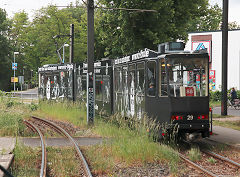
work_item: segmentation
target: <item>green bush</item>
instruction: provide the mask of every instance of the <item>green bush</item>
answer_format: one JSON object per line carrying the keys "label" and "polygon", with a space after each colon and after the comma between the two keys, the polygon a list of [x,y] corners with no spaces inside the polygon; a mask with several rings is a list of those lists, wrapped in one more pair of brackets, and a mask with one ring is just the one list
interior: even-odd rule
{"label": "green bush", "polygon": [[222,96],[222,95],[221,91],[217,91],[219,90],[215,91],[210,91],[210,101],[220,101]]}
{"label": "green bush", "polygon": [[235,91],[237,92],[237,96],[239,100],[240,98],[240,90]]}
{"label": "green bush", "polygon": [[[222,92],[217,90],[218,91],[210,91],[209,97],[210,95],[210,101],[221,101],[222,97]],[[240,100],[240,90],[236,90],[237,94],[237,96]],[[228,97],[229,95],[231,91],[231,90],[230,88],[227,92]]]}

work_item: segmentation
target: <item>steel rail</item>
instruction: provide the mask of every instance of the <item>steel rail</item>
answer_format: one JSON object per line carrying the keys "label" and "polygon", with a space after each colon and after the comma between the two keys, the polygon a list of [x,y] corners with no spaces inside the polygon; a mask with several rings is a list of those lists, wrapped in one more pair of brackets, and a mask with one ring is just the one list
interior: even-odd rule
{"label": "steel rail", "polygon": [[72,142],[77,152],[83,163],[86,174],[87,172],[88,177],[92,177],[92,175],[88,165],[79,147],[76,142],[68,132],[67,132],[62,128],[54,123],[49,121],[45,119],[39,118],[35,116],[30,116],[34,119],[44,122],[52,127],[56,127],[53,129],[58,129],[58,133],[59,131],[63,134]]}
{"label": "steel rail", "polygon": [[221,160],[224,161],[228,162],[228,163],[237,167],[240,168],[240,164],[229,159],[225,157],[215,153],[211,151],[205,150],[200,150],[203,152],[211,156]]}
{"label": "steel rail", "polygon": [[41,164],[40,177],[46,177],[46,166],[47,162],[46,155],[46,150],[45,141],[44,137],[42,133],[37,126],[36,126],[32,123],[26,120],[24,120],[24,123],[34,131],[35,131],[39,134],[41,142],[42,152],[42,160]]}
{"label": "steel rail", "polygon": [[199,165],[193,162],[186,158],[181,154],[179,152],[179,155],[181,158],[192,166],[199,171],[200,171],[211,177],[218,177],[218,176],[209,171],[205,169]]}

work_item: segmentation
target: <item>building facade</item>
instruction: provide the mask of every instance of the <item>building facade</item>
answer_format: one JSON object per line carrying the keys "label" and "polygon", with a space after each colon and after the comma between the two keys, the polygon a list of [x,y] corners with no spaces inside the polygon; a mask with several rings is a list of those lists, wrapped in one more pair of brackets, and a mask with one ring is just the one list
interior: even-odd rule
{"label": "building facade", "polygon": [[[189,33],[188,37],[188,41],[186,44],[185,50],[194,50],[207,49],[207,50],[209,54],[209,64],[210,68],[209,75],[210,73],[209,80],[210,90],[221,90],[222,80],[222,32],[220,31],[212,31],[210,32],[205,32]],[[234,87],[238,90],[240,90],[240,30],[231,30],[228,34],[228,85],[228,89]]]}

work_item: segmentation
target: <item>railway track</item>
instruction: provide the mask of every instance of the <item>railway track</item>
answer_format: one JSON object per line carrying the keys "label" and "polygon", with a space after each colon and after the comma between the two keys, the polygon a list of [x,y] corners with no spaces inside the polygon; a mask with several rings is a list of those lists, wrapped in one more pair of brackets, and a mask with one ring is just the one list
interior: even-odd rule
{"label": "railway track", "polygon": [[[33,116],[31,118],[42,123],[43,124],[48,126],[53,129],[60,134],[68,138],[73,145],[77,153],[82,165],[84,172],[84,176],[92,177],[92,175],[86,160],[83,155],[77,143],[68,132],[61,127],[52,122],[48,120]],[[40,137],[44,137],[39,129],[38,130],[34,129],[37,128],[34,124],[28,121],[23,122],[33,130],[41,133]],[[41,140],[42,148],[46,146],[44,144],[44,138],[41,138],[43,141]],[[45,162],[46,165],[46,156],[45,159],[42,158],[42,165]],[[46,176],[46,167],[44,167],[45,174]],[[41,175],[40,173],[40,177],[46,177]],[[46,149],[45,151],[45,156],[46,154]],[[41,166],[41,170],[42,172],[42,168]]]}
{"label": "railway track", "polygon": [[47,161],[47,157],[46,148],[45,139],[42,133],[39,128],[29,121],[25,120],[24,123],[30,128],[34,131],[36,131],[40,137],[42,152],[42,159],[40,173],[40,177],[46,177],[46,173]]}
{"label": "railway track", "polygon": [[[240,163],[237,162],[221,155],[206,149],[200,148],[202,162],[198,161],[199,162],[194,162],[190,160],[184,155],[181,153],[179,153],[179,155],[183,160],[201,173],[203,173],[208,176],[214,177],[219,176],[240,176]],[[213,158],[215,162],[213,164],[209,163],[207,163],[207,160],[211,158]],[[199,145],[198,145],[199,147],[201,146]]]}

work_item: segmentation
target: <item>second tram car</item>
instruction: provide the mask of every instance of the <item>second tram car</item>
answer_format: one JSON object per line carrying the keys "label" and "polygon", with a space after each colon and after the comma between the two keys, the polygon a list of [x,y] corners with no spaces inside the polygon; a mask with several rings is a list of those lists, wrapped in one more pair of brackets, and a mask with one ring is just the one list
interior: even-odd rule
{"label": "second tram car", "polygon": [[[183,135],[190,134],[200,135],[203,137],[209,137],[211,130],[211,122],[209,116],[209,88],[208,84],[209,78],[209,55],[205,52],[185,52],[181,50],[183,45],[178,43],[163,43],[158,52],[146,49],[134,54],[112,60],[106,60],[95,63],[95,74],[96,110],[104,110],[111,114],[117,112],[126,117],[135,116],[139,119],[143,117],[145,113],[150,117],[155,118],[160,124],[167,123],[173,126],[177,124],[178,132]],[[86,100],[86,82],[87,64],[81,64],[76,66],[76,70],[74,84],[77,89],[76,98],[80,100]],[[44,82],[51,79],[61,77],[63,71],[59,71],[59,76],[56,76],[57,71],[50,71],[56,75],[52,77],[46,69],[40,68],[39,71],[40,76],[39,85],[43,85],[38,90],[46,95]],[[171,48],[171,44],[181,47]],[[72,73],[72,67],[67,71]],[[72,88],[70,84],[68,89]]]}

